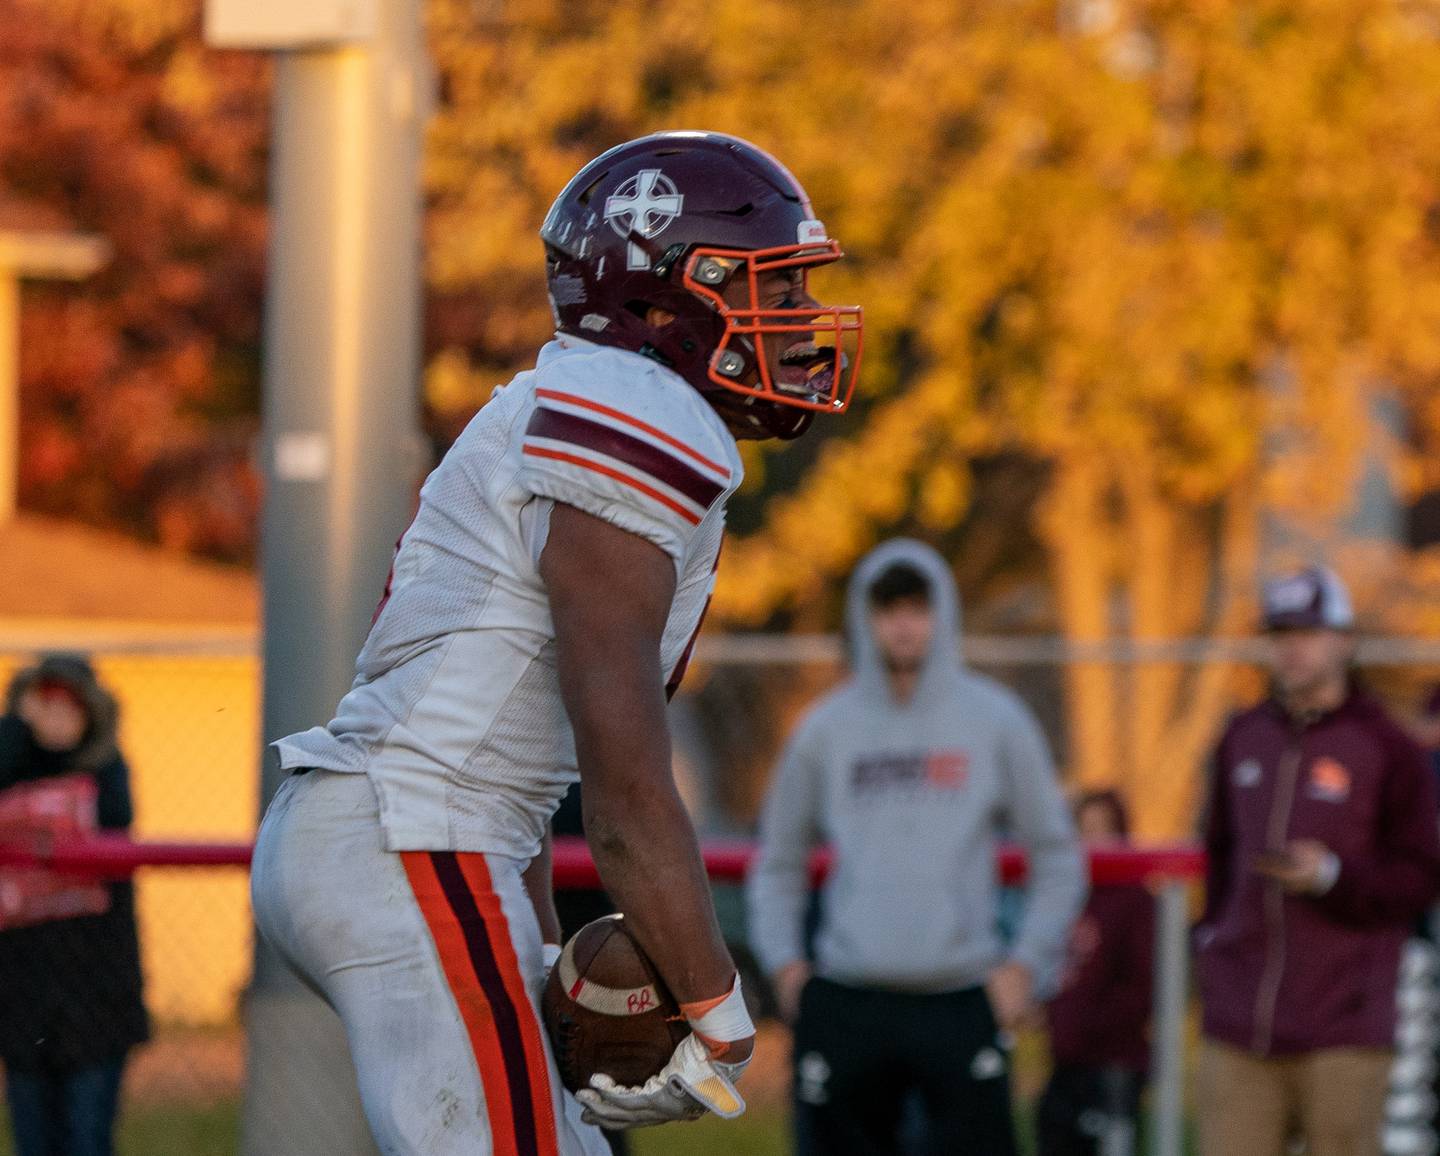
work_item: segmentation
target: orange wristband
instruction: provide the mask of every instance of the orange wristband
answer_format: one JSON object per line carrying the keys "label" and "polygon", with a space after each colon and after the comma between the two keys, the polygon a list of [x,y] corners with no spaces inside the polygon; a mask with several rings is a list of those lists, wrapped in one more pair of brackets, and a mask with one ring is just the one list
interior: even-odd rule
{"label": "orange wristband", "polygon": [[713,1058],[721,1058],[729,1049],[729,1044],[754,1037],[755,1029],[744,1000],[738,973],[729,992],[721,996],[682,1004],[681,1010],[694,1032],[705,1043]]}

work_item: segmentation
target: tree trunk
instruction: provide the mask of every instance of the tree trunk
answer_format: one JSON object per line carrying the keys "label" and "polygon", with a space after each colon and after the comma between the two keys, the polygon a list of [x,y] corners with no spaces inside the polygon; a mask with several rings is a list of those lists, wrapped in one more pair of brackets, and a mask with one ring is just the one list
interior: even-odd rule
{"label": "tree trunk", "polygon": [[[1130,461],[1121,476],[1124,575],[1128,580],[1127,638],[1136,649],[1181,637],[1195,583],[1183,581],[1179,522],[1184,513],[1166,500],[1149,469]],[[1185,672],[1179,662],[1154,660],[1137,656],[1126,669],[1125,749],[1127,753],[1125,782],[1133,796],[1165,756],[1165,738]]]}
{"label": "tree trunk", "polygon": [[[1067,454],[1057,462],[1052,485],[1039,510],[1039,529],[1049,548],[1049,560],[1061,632],[1068,642],[1101,643],[1109,638],[1111,530],[1105,515],[1105,473],[1098,462],[1081,454]],[[1116,667],[1107,661],[1068,661],[1064,668],[1065,708],[1067,727],[1065,758],[1070,780],[1085,787],[1113,785],[1119,777],[1121,752],[1117,737]]]}
{"label": "tree trunk", "polygon": [[[1184,680],[1171,709],[1171,721],[1152,764],[1146,768],[1144,786],[1136,791],[1136,833],[1147,838],[1179,838],[1194,831],[1205,768],[1230,702],[1235,670],[1233,662],[1210,658],[1195,665],[1191,678]],[[1215,608],[1206,633],[1215,640],[1242,636],[1256,612],[1255,580],[1258,551],[1258,504],[1254,485],[1234,486],[1223,508],[1215,564]]]}

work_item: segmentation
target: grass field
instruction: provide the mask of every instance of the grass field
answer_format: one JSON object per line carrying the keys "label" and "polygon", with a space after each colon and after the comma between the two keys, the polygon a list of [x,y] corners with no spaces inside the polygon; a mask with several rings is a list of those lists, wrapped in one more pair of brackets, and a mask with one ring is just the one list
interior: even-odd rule
{"label": "grass field", "polygon": [[[239,1105],[237,1101],[223,1101],[207,1107],[159,1106],[128,1109],[120,1129],[116,1156],[235,1156],[238,1151]],[[750,1112],[737,1121],[703,1120],[691,1125],[637,1131],[633,1135],[632,1151],[637,1156],[789,1156],[789,1127],[783,1112],[770,1108]],[[14,1156],[7,1116],[0,1105],[0,1156]],[[1030,1151],[1027,1121],[1021,1119],[1021,1139],[1025,1151]]]}
{"label": "grass field", "polygon": [[[117,1143],[117,1156],[235,1156],[238,1150],[239,1103],[223,1102],[205,1108],[172,1106],[128,1109],[122,1122]],[[649,1130],[636,1133],[633,1149],[637,1156],[784,1156],[789,1151],[784,1118],[773,1112],[749,1114],[737,1122],[703,1121],[690,1126]],[[14,1156],[8,1118],[0,1107],[0,1156]]]}
{"label": "grass field", "polygon": [[[237,1102],[222,1102],[205,1108],[170,1106],[128,1109],[119,1132],[116,1156],[235,1156],[238,1150],[239,1106]],[[753,1111],[737,1121],[703,1120],[690,1125],[636,1131],[633,1135],[632,1151],[637,1156],[789,1156],[789,1130],[783,1113],[772,1110]],[[0,1156],[14,1156],[7,1117],[0,1106]]]}
{"label": "grass field", "polygon": [[632,1149],[636,1156],[772,1156],[787,1156],[790,1149],[786,1122],[782,1114],[772,1112],[749,1112],[739,1120],[723,1121],[713,1118],[688,1125],[636,1131],[633,1135]]}
{"label": "grass field", "polygon": [[[131,1107],[124,1113],[117,1141],[117,1156],[235,1156],[238,1150],[238,1128],[239,1106],[238,1101],[221,1101],[207,1106],[178,1105]],[[0,1156],[14,1156],[7,1113],[0,1106]]]}

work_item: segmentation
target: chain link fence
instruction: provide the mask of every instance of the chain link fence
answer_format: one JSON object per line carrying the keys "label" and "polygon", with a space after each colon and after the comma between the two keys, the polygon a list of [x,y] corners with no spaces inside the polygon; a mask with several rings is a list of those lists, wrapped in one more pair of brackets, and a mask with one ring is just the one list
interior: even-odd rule
{"label": "chain link fence", "polygon": [[[1149,643],[1125,642],[1077,643],[1054,637],[969,636],[963,642],[968,667],[1013,689],[1040,721],[1067,787],[1107,785],[1122,790],[1137,811],[1163,809],[1169,827],[1155,837],[1183,837],[1193,828],[1202,768],[1228,714],[1263,696],[1265,645],[1260,639],[1187,639]],[[717,635],[703,638],[685,685],[673,706],[678,772],[692,807],[709,833],[744,835],[751,832],[773,765],[789,732],[808,707],[846,676],[842,641],[836,636]],[[1440,681],[1440,642],[1370,636],[1358,641],[1356,674],[1406,724],[1421,716]],[[1111,689],[1113,761],[1101,758],[1097,780],[1081,783],[1078,768],[1085,764],[1067,701],[1077,674],[1103,674]],[[1192,730],[1198,740],[1192,756],[1181,761],[1177,748],[1163,743],[1137,765],[1129,732],[1147,694],[1167,693],[1169,731]],[[1201,718],[1189,690],[1212,673],[1216,687]],[[1176,791],[1176,779],[1189,779],[1190,791]]]}
{"label": "chain link fence", "polygon": [[[233,868],[142,870],[134,881],[146,1005],[152,1021],[152,1041],[134,1051],[125,1075],[121,1151],[129,1153],[232,1153],[244,1066],[241,1004],[250,969],[252,938],[246,874]],[[250,640],[225,636],[179,642],[172,638],[57,636],[14,640],[0,656],[0,682],[6,684],[42,651],[65,650],[89,654],[102,683],[117,699],[120,710],[119,747],[129,766],[135,839],[243,841],[253,837],[257,805],[260,669]],[[9,1129],[2,1129],[0,1153],[9,1153]]]}
{"label": "chain link fence", "polygon": [[[136,905],[153,1041],[136,1051],[125,1078],[120,1147],[123,1156],[171,1152],[202,1156],[236,1153],[245,1063],[242,1005],[253,954],[245,872],[233,868],[144,869],[136,878]],[[258,797],[261,674],[256,641],[247,635],[58,635],[0,638],[0,680],[6,682],[41,650],[63,649],[89,652],[100,678],[121,704],[120,746],[130,766],[137,840],[233,841],[254,837]],[[845,674],[836,638],[712,638],[702,644],[690,681],[673,706],[677,771],[704,835],[748,836],[776,755],[800,712]],[[1239,643],[1175,643],[1167,650],[1074,648],[1052,639],[971,639],[966,644],[971,665],[1013,686],[1036,711],[1065,765],[1069,751],[1064,697],[1067,665],[1078,662],[1127,667],[1147,663],[1224,664],[1230,669],[1228,705],[1237,705],[1263,685],[1251,666],[1256,652]],[[1401,714],[1412,714],[1440,675],[1440,648],[1399,640],[1368,640],[1362,649],[1363,672]],[[784,1066],[775,1064],[756,1098],[761,1114],[773,1117],[772,1137],[754,1151],[783,1151]],[[721,914],[731,938],[743,943],[745,926],[737,889],[720,889]],[[1044,1074],[1043,1044],[1026,1050],[1019,1085],[1032,1092]],[[8,1129],[0,1128],[0,1156],[10,1153]],[[644,1151],[670,1151],[657,1136]]]}

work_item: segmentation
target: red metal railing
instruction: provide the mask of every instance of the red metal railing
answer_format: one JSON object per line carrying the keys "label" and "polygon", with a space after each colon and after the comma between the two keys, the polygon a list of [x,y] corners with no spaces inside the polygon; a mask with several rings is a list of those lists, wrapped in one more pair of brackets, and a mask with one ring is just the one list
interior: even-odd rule
{"label": "red metal railing", "polygon": [[[1189,913],[1187,881],[1200,877],[1204,869],[1204,852],[1192,845],[1155,845],[1090,852],[1091,878],[1096,883],[1153,883],[1156,898],[1157,978],[1152,1026],[1153,1071],[1153,1152],[1163,1156],[1180,1156],[1182,1135]],[[249,843],[139,842],[110,834],[79,841],[57,841],[49,845],[0,844],[0,867],[40,866],[92,877],[125,877],[144,867],[247,867],[254,847]],[[600,881],[588,849],[582,838],[557,839],[554,852],[555,882],[561,888],[593,887]],[[730,884],[742,880],[755,850],[751,843],[714,841],[702,845],[706,866],[712,879]],[[1025,859],[1016,847],[1001,847],[997,859],[1002,878],[1013,883],[1024,877]],[[821,849],[811,859],[812,875],[818,882],[829,868],[829,854]]]}
{"label": "red metal railing", "polygon": [[[121,879],[144,867],[248,867],[253,849],[252,843],[169,842],[135,841],[119,835],[101,835],[82,840],[60,841],[47,845],[0,844],[0,866],[40,866],[80,875]],[[1204,853],[1199,847],[1183,843],[1091,851],[1091,879],[1097,884],[1142,883],[1154,879],[1196,879],[1204,873]],[[583,838],[556,838],[554,854],[555,885],[564,888],[596,887],[600,879]],[[710,878],[718,882],[736,883],[742,880],[755,849],[752,843],[740,841],[708,841],[702,848]],[[999,853],[1000,874],[1008,882],[1019,882],[1025,875],[1024,853],[1015,847],[1002,847]],[[830,857],[822,849],[812,856],[811,874],[818,882],[829,869]]]}

